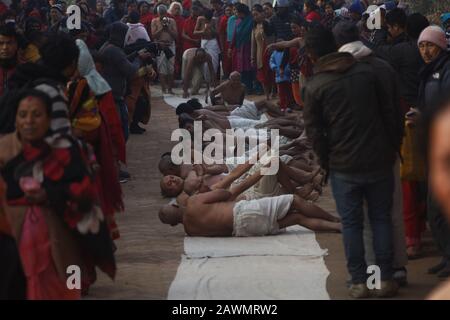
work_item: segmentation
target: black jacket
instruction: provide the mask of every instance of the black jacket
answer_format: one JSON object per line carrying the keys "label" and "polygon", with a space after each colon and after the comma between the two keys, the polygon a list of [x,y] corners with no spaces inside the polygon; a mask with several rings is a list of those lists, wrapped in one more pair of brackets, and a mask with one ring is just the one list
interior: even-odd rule
{"label": "black jacket", "polygon": [[395,148],[389,137],[389,131],[385,123],[393,122],[396,120],[386,119],[393,117],[392,105],[386,102],[383,86],[376,75],[372,66],[367,63],[359,62],[349,53],[335,53],[322,57],[315,66],[315,75],[306,84],[303,91],[303,95],[305,103],[304,118],[307,136],[311,139],[314,150],[320,159],[323,168],[343,173],[366,173],[384,170],[391,170],[395,160]]}
{"label": "black jacket", "polygon": [[395,39],[393,43],[381,45],[374,48],[375,53],[381,58],[389,62],[399,75],[400,83],[400,92],[401,96],[410,106],[417,107],[419,102],[418,99],[418,92],[420,80],[419,76],[419,72],[423,65],[424,64],[418,49],[416,40],[410,39],[404,34]]}
{"label": "black jacket", "polygon": [[450,54],[443,52],[436,60],[429,64],[424,66],[420,72],[420,76],[421,80],[419,90],[419,107],[421,111],[429,111],[429,109],[437,106],[441,101],[439,100],[447,98],[450,92]]}

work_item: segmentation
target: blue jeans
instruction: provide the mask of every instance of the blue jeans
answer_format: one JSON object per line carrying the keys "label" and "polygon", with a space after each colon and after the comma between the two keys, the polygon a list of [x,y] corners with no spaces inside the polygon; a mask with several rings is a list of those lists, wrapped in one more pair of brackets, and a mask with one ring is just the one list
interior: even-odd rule
{"label": "blue jeans", "polygon": [[128,110],[127,106],[124,100],[122,99],[115,99],[114,98],[116,107],[119,117],[121,121],[125,141],[127,141],[129,136],[129,127]]}
{"label": "blue jeans", "polygon": [[363,237],[364,214],[363,213],[363,201],[366,200],[368,207],[368,214],[373,235],[373,243],[376,263],[380,268],[382,281],[392,279],[393,269],[393,251],[392,230],[391,209],[393,204],[394,182],[394,177],[392,169],[389,170],[375,173],[353,174],[345,174],[331,171],[330,177],[333,194],[336,202],[338,212],[341,217],[343,226],[343,237],[348,270],[352,278],[353,284],[365,283],[368,277],[365,257]]}

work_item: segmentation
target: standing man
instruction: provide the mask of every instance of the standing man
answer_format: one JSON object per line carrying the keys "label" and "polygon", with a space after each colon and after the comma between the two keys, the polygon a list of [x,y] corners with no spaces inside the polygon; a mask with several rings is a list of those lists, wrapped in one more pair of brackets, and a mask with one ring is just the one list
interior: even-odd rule
{"label": "standing man", "polygon": [[[208,87],[211,82],[214,87],[216,84],[216,79],[212,62],[211,56],[202,48],[192,48],[185,51],[183,55],[182,69],[183,89],[183,98],[189,97],[189,88],[193,88],[192,89],[191,95],[197,95],[202,84],[203,84],[205,81]],[[208,66],[205,69],[205,63]],[[206,75],[206,69],[209,72]]]}
{"label": "standing man", "polygon": [[151,23],[151,30],[153,41],[159,42],[163,50],[163,51],[157,59],[158,72],[160,77],[161,85],[163,94],[167,93],[172,94],[175,57],[175,42],[178,34],[175,20],[167,16],[167,7],[161,4],[157,8],[158,17],[153,19]]}
{"label": "standing man", "polygon": [[393,166],[396,158],[396,149],[391,143],[386,124],[391,124],[394,111],[391,104],[383,104],[384,90],[371,65],[357,61],[350,53],[338,53],[332,32],[320,27],[312,29],[307,33],[305,41],[306,52],[315,65],[315,73],[307,83],[303,93],[305,105],[304,113],[306,133],[313,145],[314,150],[319,157],[322,166],[330,175],[332,188],[338,211],[343,223],[343,236],[348,270],[352,278],[352,284],[349,290],[349,295],[354,298],[368,298],[370,293],[367,287],[367,265],[364,254],[363,229],[363,201],[367,201],[369,218],[373,231],[373,239],[376,262],[381,272],[381,288],[373,290],[378,297],[391,297],[397,293],[398,285],[393,279],[393,252],[391,210],[393,202],[394,184]]}
{"label": "standing man", "polygon": [[271,17],[269,21],[270,27],[273,32],[274,39],[281,39],[288,40],[292,39],[292,34],[290,22],[292,20],[293,14],[290,13],[289,2],[288,0],[277,0],[275,10],[276,14]]}
{"label": "standing man", "polygon": [[0,96],[2,96],[7,88],[9,79],[14,72],[18,63],[18,59],[17,55],[18,51],[18,36],[16,32],[14,27],[10,25],[5,25],[0,28]]}

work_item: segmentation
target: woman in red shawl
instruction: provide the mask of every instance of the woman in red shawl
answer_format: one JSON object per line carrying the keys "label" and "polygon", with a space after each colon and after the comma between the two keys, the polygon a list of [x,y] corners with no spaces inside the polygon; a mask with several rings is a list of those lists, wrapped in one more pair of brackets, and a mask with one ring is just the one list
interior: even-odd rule
{"label": "woman in red shawl", "polygon": [[197,18],[199,17],[201,12],[200,8],[194,5],[192,8],[190,16],[184,20],[182,31],[183,47],[183,52],[191,48],[199,48],[201,43],[200,37],[194,35],[195,27],[197,22]]}
{"label": "woman in red shawl", "polygon": [[228,20],[231,15],[232,17],[234,5],[228,4],[225,8],[224,14],[219,21],[218,34],[220,49],[221,47],[222,57],[221,55],[222,60],[223,78],[228,79],[230,74],[232,71],[232,61],[228,54],[229,44],[227,37],[227,32]]}
{"label": "woman in red shawl", "polygon": [[138,5],[138,9],[140,16],[140,23],[142,23],[146,29],[149,36],[151,36],[151,22],[155,16],[151,13],[149,4],[145,1],[141,1]]}
{"label": "woman in red shawl", "polygon": [[114,106],[111,95],[111,89],[107,83],[97,72],[93,60],[85,43],[78,39],[76,43],[80,50],[78,65],[79,78],[68,85],[68,97],[70,102],[69,111],[73,129],[75,135],[84,141],[91,144],[94,148],[97,160],[100,166],[96,181],[100,197],[102,210],[105,215],[113,239],[119,238],[119,232],[114,217],[115,213],[123,211],[122,191],[119,183],[113,145],[119,146],[116,155],[121,161],[125,160],[124,152],[125,148],[123,137],[117,136],[117,132],[121,131],[118,125],[119,121],[116,113],[113,112]]}
{"label": "woman in red shawl", "polygon": [[180,80],[181,72],[181,65],[183,50],[183,43],[182,32],[185,19],[181,14],[182,12],[182,7],[180,3],[176,2],[172,2],[168,10],[169,16],[175,20],[178,34],[176,41],[176,49],[175,72],[175,76]]}
{"label": "woman in red shawl", "polygon": [[3,136],[0,140],[0,163],[1,175],[6,187],[6,193],[1,201],[1,205],[6,215],[12,234],[16,241],[26,281],[26,297],[31,300],[68,299],[79,299],[81,295],[80,287],[67,288],[68,266],[78,266],[82,289],[87,280],[86,266],[99,267],[113,279],[116,270],[113,252],[113,245],[102,213],[98,206],[98,195],[94,180],[93,159],[88,147],[65,133],[58,133],[52,129],[61,118],[53,118],[64,103],[57,88],[46,83],[41,83],[32,89],[28,89],[17,95],[16,132]]}

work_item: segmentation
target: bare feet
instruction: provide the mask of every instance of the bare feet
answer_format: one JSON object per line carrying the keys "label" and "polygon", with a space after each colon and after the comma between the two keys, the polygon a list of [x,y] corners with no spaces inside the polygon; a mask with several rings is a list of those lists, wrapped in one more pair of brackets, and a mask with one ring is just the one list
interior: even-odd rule
{"label": "bare feet", "polygon": [[304,199],[311,194],[311,193],[314,189],[313,185],[311,184],[305,184],[304,186],[296,189],[296,194],[300,196],[300,197]]}

